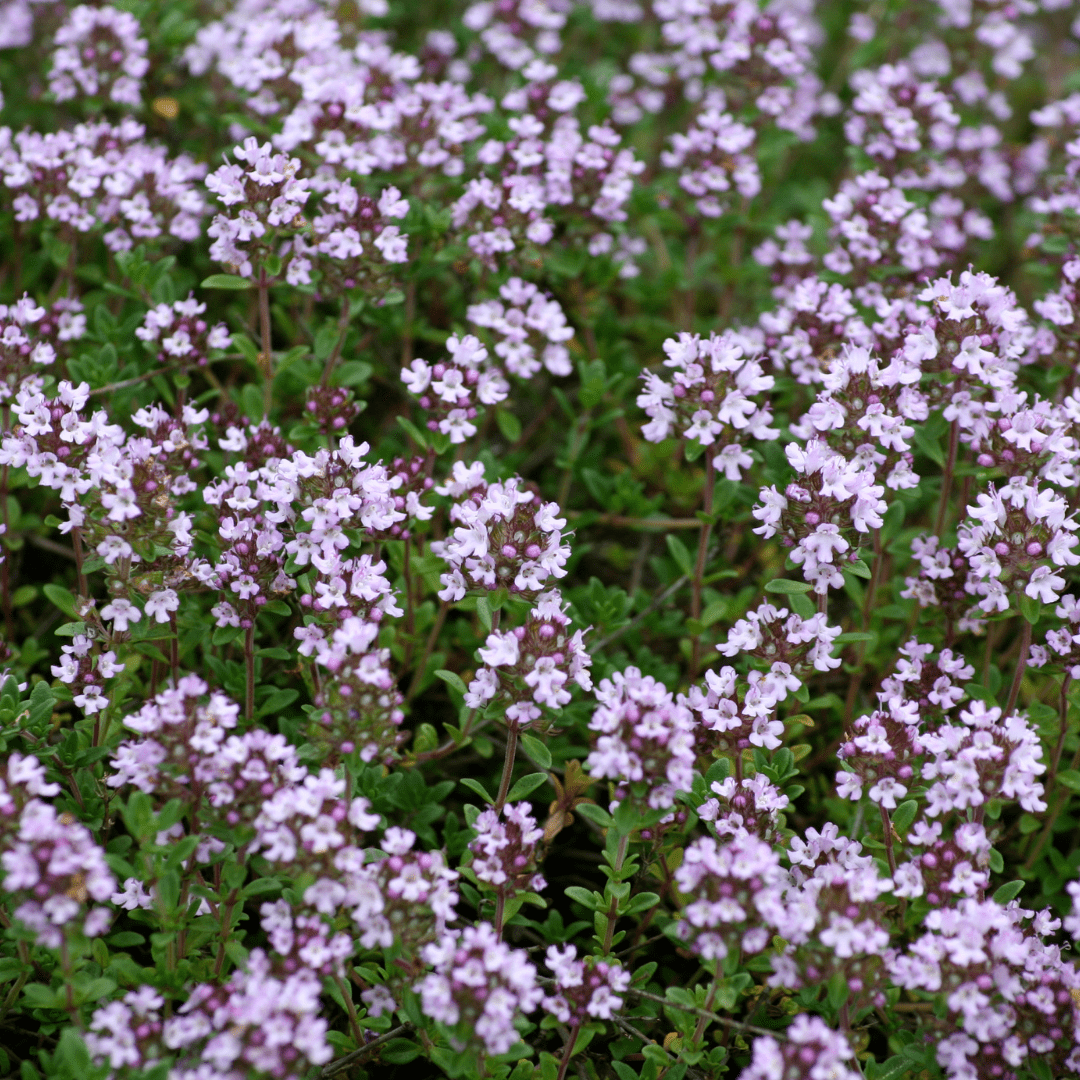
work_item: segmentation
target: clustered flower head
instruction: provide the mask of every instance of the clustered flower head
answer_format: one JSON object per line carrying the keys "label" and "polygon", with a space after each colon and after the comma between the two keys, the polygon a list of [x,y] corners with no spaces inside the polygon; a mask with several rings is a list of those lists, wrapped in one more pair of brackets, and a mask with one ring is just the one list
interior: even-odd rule
{"label": "clustered flower head", "polygon": [[1061,926],[1048,909],[1037,914],[1014,901],[1006,905],[975,898],[964,898],[956,906],[931,911],[924,921],[925,931],[906,952],[896,954],[889,962],[891,977],[903,988],[942,994],[947,1008],[934,1054],[950,1080],[977,1075],[1013,1075],[1036,1055],[1044,1059],[1054,1075],[1075,1071],[1080,1065],[1080,1017],[1075,992],[1080,986],[1075,967],[1062,959],[1061,948],[1044,940]]}
{"label": "clustered flower head", "polygon": [[129,118],[114,126],[104,122],[77,124],[72,129],[43,134],[28,129],[13,134],[7,127],[0,127],[0,169],[16,218],[24,227],[53,225],[72,241],[92,230],[109,226],[102,239],[112,252],[128,252],[136,243],[172,239],[190,242],[200,237],[208,206],[200,181],[206,174],[206,167],[183,154],[171,159],[164,148],[145,141],[146,127]]}
{"label": "clustered flower head", "polygon": [[749,1067],[741,1075],[746,1080],[813,1080],[818,1077],[828,1076],[834,1080],[856,1080],[861,1074],[850,1063],[854,1057],[854,1051],[844,1034],[832,1029],[819,1017],[803,1013],[798,1015],[785,1033],[785,1041],[781,1042],[770,1036],[760,1036],[754,1040],[752,1060]]}
{"label": "clustered flower head", "polygon": [[411,360],[409,367],[401,369],[401,377],[410,393],[418,398],[419,405],[431,415],[427,422],[428,429],[448,437],[451,444],[460,445],[477,433],[476,420],[479,406],[492,406],[505,400],[509,393],[509,384],[499,366],[492,362],[488,350],[476,336],[470,334],[460,338],[453,334],[446,343],[449,360],[432,365],[421,359]]}
{"label": "clustered flower head", "polygon": [[674,931],[681,942],[704,960],[721,961],[733,950],[749,955],[761,952],[769,943],[772,936],[768,928],[776,920],[774,910],[781,905],[780,890],[783,874],[778,857],[769,844],[743,831],[722,844],[709,837],[699,839],[687,847],[681,864],[674,874],[677,887],[688,900]]}
{"label": "clustered flower head", "polygon": [[500,941],[491,925],[482,922],[458,932],[448,932],[439,940],[425,947],[424,960],[434,968],[416,987],[425,1014],[447,1026],[455,1044],[462,1049],[477,1045],[489,1054],[505,1054],[519,1037],[512,1023],[517,1013],[529,1013],[538,1006],[544,995],[536,980],[536,971],[523,952]]}
{"label": "clustered flower head", "polygon": [[224,264],[240,276],[251,277],[254,272],[252,257],[268,246],[277,235],[294,231],[300,227],[302,210],[311,193],[306,179],[299,177],[300,159],[274,152],[270,143],[259,144],[256,138],[248,137],[242,145],[233,148],[234,162],[227,162],[206,177],[206,187],[229,212],[215,216],[206,233],[214,240],[210,250],[211,258]]}
{"label": "clustered flower head", "polygon": [[599,704],[589,724],[595,741],[585,766],[593,777],[611,779],[617,786],[617,801],[630,796],[650,807],[665,809],[674,806],[676,792],[690,790],[694,760],[694,718],[689,708],[652,676],[643,675],[638,668],[630,667],[599,682],[595,692]]}
{"label": "clustered flower head", "polygon": [[790,804],[789,798],[761,773],[738,782],[732,775],[721,781],[714,781],[709,788],[712,793],[698,808],[698,815],[702,821],[710,822],[718,838],[733,837],[746,833],[772,844],[779,840],[780,815]]}
{"label": "clustered flower head", "polygon": [[114,102],[137,107],[141,102],[141,80],[149,68],[148,43],[140,34],[140,25],[133,14],[110,7],[97,8],[80,4],[71,10],[66,21],[56,33],[54,40],[57,47],[53,54],[49,82],[49,90],[60,102],[80,95],[105,96]]}
{"label": "clustered flower head", "polygon": [[790,442],[784,450],[797,478],[780,493],[774,485],[760,490],[761,503],[754,507],[753,516],[762,523],[753,531],[767,539],[779,533],[791,559],[819,595],[843,587],[843,566],[856,560],[858,537],[880,527],[887,506],[883,498],[884,487],[876,482],[872,462],[849,458],[833,450],[821,439],[811,438],[804,447]]}
{"label": "clustered flower head", "polygon": [[576,947],[568,945],[561,949],[554,945],[548,947],[546,954],[547,967],[554,973],[555,993],[544,996],[543,1007],[562,1023],[577,1026],[587,1023],[591,1019],[608,1019],[623,1007],[625,999],[623,995],[630,985],[630,973],[617,965],[603,960],[578,960]]}
{"label": "clustered flower head", "polygon": [[477,836],[468,844],[473,856],[471,869],[477,880],[493,888],[499,895],[511,896],[520,891],[541,892],[547,884],[537,871],[537,845],[543,836],[543,830],[538,827],[526,804],[506,804],[500,812],[490,807],[480,813],[471,826]]}
{"label": "clustered flower head", "polygon": [[143,325],[135,331],[137,337],[152,348],[159,345],[158,359],[164,362],[171,360],[187,365],[192,364],[203,366],[207,363],[209,350],[226,349],[231,345],[231,336],[222,322],[210,327],[200,316],[206,312],[206,305],[189,296],[187,300],[158,304],[147,312]]}
{"label": "clustered flower head", "polygon": [[674,432],[684,438],[697,440],[713,458],[713,464],[730,480],[738,481],[753,461],[744,444],[748,439],[762,441],[776,438],[778,431],[771,427],[772,411],[758,396],[774,387],[775,378],[764,373],[750,342],[736,333],[726,332],[703,341],[697,334],[684,334],[665,342],[666,366],[675,370],[670,384],[653,372],[643,373],[646,389],[637,399],[652,421],[642,429],[647,440],[658,443]]}
{"label": "clustered flower head", "polygon": [[114,915],[106,905],[115,888],[115,880],[104,855],[88,828],[67,811],[59,813],[49,799],[59,794],[61,786],[46,781],[45,770],[36,758],[13,753],[7,760],[4,778],[0,780],[0,887],[8,894],[12,917],[40,943],[56,950],[70,933],[96,937],[108,931]]}
{"label": "clustered flower head", "polygon": [[450,512],[450,521],[458,523],[450,538],[432,543],[431,550],[445,560],[451,568],[440,577],[444,588],[439,595],[443,600],[460,600],[468,591],[493,591],[499,588],[534,597],[565,575],[565,564],[571,552],[561,532],[566,523],[556,503],[545,503],[516,476],[504,481],[486,481],[482,462],[468,468],[455,469],[454,478],[437,491],[457,498]]}
{"label": "clustered flower head", "polygon": [[505,718],[513,725],[525,726],[540,718],[542,707],[558,710],[571,701],[571,688],[575,685],[587,691],[593,689],[589,669],[593,661],[586,649],[583,629],[570,631],[571,622],[560,594],[554,589],[537,596],[524,624],[509,630],[492,630],[478,654],[484,665],[468,685],[465,701],[470,708],[480,708],[493,701],[505,702]]}
{"label": "clustered flower head", "polygon": [[469,306],[466,316],[473,325],[486,329],[495,339],[494,352],[502,361],[508,372],[520,378],[528,379],[545,367],[552,375],[565,376],[571,373],[569,352],[565,344],[574,334],[558,301],[542,293],[537,286],[518,277],[511,277],[499,290],[500,300],[488,300]]}

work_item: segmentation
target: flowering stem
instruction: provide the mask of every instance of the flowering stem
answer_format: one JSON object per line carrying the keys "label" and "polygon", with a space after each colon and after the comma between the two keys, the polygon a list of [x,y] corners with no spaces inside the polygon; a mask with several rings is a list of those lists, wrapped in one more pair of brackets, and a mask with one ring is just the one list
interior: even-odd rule
{"label": "flowering stem", "polygon": [[[0,471],[0,517],[3,523],[2,538],[0,538],[0,556],[3,560],[0,564],[0,594],[2,594],[2,605],[6,640],[14,642],[14,630],[10,580],[10,553],[6,546],[9,522],[7,489],[8,483],[8,468],[6,464]],[[5,418],[7,412],[5,407]]]}
{"label": "flowering stem", "polygon": [[342,997],[349,1018],[350,1028],[354,1039],[359,1047],[363,1044],[363,1036],[358,1022],[355,1008],[352,998],[351,986],[347,985],[336,972],[332,977]]}
{"label": "flowering stem", "polygon": [[426,641],[423,653],[415,670],[408,690],[406,694],[406,700],[411,701],[417,694],[425,672],[427,663],[436,644],[447,616],[449,608],[449,602],[443,601],[436,616],[434,623]]}
{"label": "flowering stem", "polygon": [[505,894],[501,889],[497,895],[494,919],[494,928],[497,936],[501,939],[505,914]]}
{"label": "flowering stem", "polygon": [[177,685],[179,677],[179,652],[178,631],[175,612],[169,613],[171,635],[170,642],[170,662],[173,686]]}
{"label": "flowering stem", "polygon": [[329,385],[330,376],[341,354],[349,326],[350,316],[350,302],[347,295],[343,297],[341,314],[338,323],[339,334],[332,351],[327,360],[321,379],[321,384],[324,388]]}
{"label": "flowering stem", "polygon": [[[613,895],[608,909],[604,943],[601,955],[606,956],[611,952],[618,912],[619,902],[617,897]],[[620,836],[613,871],[612,880],[617,879],[625,860],[629,841],[629,833]]]}
{"label": "flowering stem", "polygon": [[1053,754],[1046,782],[1046,790],[1049,791],[1053,784],[1058,770],[1067,732],[1067,722],[1068,704],[1067,695],[1071,680],[1070,674],[1065,673],[1061,687],[1059,699],[1059,736]]}
{"label": "flowering stem", "polygon": [[721,975],[719,965],[708,992],[703,1008],[703,1012],[699,1014],[692,1039],[695,1044],[702,1039],[709,1022],[709,1018],[706,1014],[711,1012],[717,994]]}
{"label": "flowering stem", "polygon": [[[881,539],[881,529],[874,529],[873,536],[874,558],[870,581],[866,592],[862,615],[862,626],[865,631],[872,612],[884,560]],[[860,649],[860,662],[865,651],[866,643],[862,642]]]}
{"label": "flowering stem", "polygon": [[954,419],[951,424],[948,453],[942,479],[942,488],[935,528],[935,532],[938,537],[942,538],[951,490],[959,443],[959,419]]}
{"label": "flowering stem", "polygon": [[225,902],[221,926],[221,939],[216,956],[212,975],[217,978],[221,973],[225,961],[227,944],[231,927],[232,914],[239,895],[239,890],[234,888],[230,892]]}
{"label": "flowering stem", "polygon": [[272,401],[272,372],[271,327],[269,300],[269,281],[264,267],[260,267],[258,286],[258,302],[261,342],[260,360],[263,366],[264,384],[264,414],[268,417],[271,409]]}
{"label": "flowering stem", "polygon": [[878,803],[881,816],[887,857],[891,875],[895,875],[897,870],[897,865],[895,855],[891,821],[888,812],[883,804]]}
{"label": "flowering stem", "polygon": [[76,563],[77,585],[79,595],[83,597],[88,597],[88,586],[83,567],[83,553],[80,529],[76,528],[72,528],[71,532],[72,534],[73,548]]}
{"label": "flowering stem", "polygon": [[1003,715],[1004,719],[1012,714],[1017,703],[1020,687],[1026,666],[1032,639],[1032,625],[1025,617],[1023,624],[1019,654],[1006,708]]}
{"label": "flowering stem", "polygon": [[[691,618],[700,621],[702,585],[707,557],[707,552],[712,526],[712,521],[702,521],[699,534],[699,541],[692,582],[691,609]],[[703,501],[703,513],[711,517],[715,482],[714,478],[715,468],[711,453],[706,450],[706,471]],[[692,650],[690,674],[691,681],[696,679],[700,661],[701,643],[700,634],[694,634],[692,638]]]}
{"label": "flowering stem", "polygon": [[574,1024],[569,1030],[563,1052],[560,1062],[556,1080],[564,1080],[580,1028],[580,1024]]}
{"label": "flowering stem", "polygon": [[244,652],[246,679],[245,716],[250,722],[254,717],[255,666],[254,645],[254,621],[251,626],[245,628],[244,643]]}
{"label": "flowering stem", "polygon": [[505,805],[510,785],[516,754],[518,739],[518,726],[517,721],[512,721],[507,728],[507,739],[503,770],[498,793],[494,806],[495,813],[500,813]]}

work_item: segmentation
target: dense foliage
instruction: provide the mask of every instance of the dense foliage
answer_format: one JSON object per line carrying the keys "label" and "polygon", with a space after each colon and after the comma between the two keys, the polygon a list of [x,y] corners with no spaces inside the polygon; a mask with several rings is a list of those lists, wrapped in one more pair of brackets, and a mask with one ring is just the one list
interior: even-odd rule
{"label": "dense foliage", "polygon": [[312,0],[1,0],[0,37],[0,1075],[66,1080],[444,1076],[496,1080],[797,1080],[1080,1078],[1080,824],[1080,63],[1080,6],[1069,0]]}

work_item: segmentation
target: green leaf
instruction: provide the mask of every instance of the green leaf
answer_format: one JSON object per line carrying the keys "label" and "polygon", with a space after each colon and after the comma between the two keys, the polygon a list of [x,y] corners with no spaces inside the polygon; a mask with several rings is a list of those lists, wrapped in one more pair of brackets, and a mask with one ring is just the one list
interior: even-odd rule
{"label": "green leaf", "polygon": [[231,336],[231,341],[233,345],[248,361],[253,367],[258,367],[259,363],[259,350],[253,341],[244,334],[236,333]]}
{"label": "green leaf", "polygon": [[47,683],[43,680],[35,684],[29,699],[28,720],[31,728],[35,728],[41,723],[50,719],[56,702],[56,696]]}
{"label": "green leaf", "polygon": [[546,772],[537,772],[523,777],[514,783],[507,796],[507,802],[514,802],[526,797],[549,779]]}
{"label": "green leaf", "polygon": [[651,892],[642,892],[632,897],[623,911],[624,915],[634,915],[649,909],[657,904],[660,898],[658,894]]}
{"label": "green leaf", "polygon": [[766,592],[785,595],[810,593],[812,587],[809,583],[780,578],[771,580],[765,584],[764,588]]}
{"label": "green leaf", "polygon": [[47,583],[42,586],[42,591],[49,600],[66,615],[74,619],[79,617],[75,605],[75,599],[69,590],[55,584]]}
{"label": "green leaf", "polygon": [[1017,897],[1025,886],[1023,880],[1015,880],[1004,884],[997,889],[993,895],[994,901],[1000,904],[1006,904]]}
{"label": "green leaf", "polygon": [[847,977],[843,971],[838,971],[828,980],[827,998],[830,1005],[837,1010],[847,1001],[849,994],[849,989]]}
{"label": "green leaf", "polygon": [[550,752],[541,740],[529,734],[522,734],[520,740],[522,748],[529,757],[543,769],[551,769],[552,759]]}
{"label": "green leaf", "polygon": [[873,641],[877,635],[867,632],[845,632],[837,636],[834,640],[834,644],[844,644],[856,642],[864,642]]}
{"label": "green leaf", "polygon": [[252,288],[253,280],[235,275],[223,274],[213,274],[201,281],[201,288],[212,288],[236,290],[246,290]]}
{"label": "green leaf", "polygon": [[522,427],[519,419],[508,409],[498,408],[495,413],[496,422],[503,437],[511,444],[517,443],[521,437]]}
{"label": "green leaf", "polygon": [[421,1055],[422,1050],[416,1043],[404,1038],[398,1038],[390,1040],[378,1051],[380,1060],[393,1064],[404,1064],[412,1061]]}
{"label": "green leaf", "polygon": [[1041,614],[1042,604],[1037,598],[1030,597],[1024,592],[1018,593],[1018,602],[1021,613],[1026,621],[1032,625],[1036,624],[1039,620]]}
{"label": "green leaf", "polygon": [[257,878],[248,883],[241,892],[241,898],[246,899],[255,896],[263,895],[272,892],[280,891],[281,885],[276,878]]}
{"label": "green leaf", "polygon": [[603,898],[598,894],[586,888],[579,886],[569,886],[564,891],[568,897],[590,910],[599,911],[604,903]]}
{"label": "green leaf", "polygon": [[574,807],[574,813],[579,814],[602,828],[611,828],[614,823],[612,816],[605,810],[601,807],[593,803],[582,803]]}
{"label": "green leaf", "polygon": [[669,533],[665,538],[668,549],[678,568],[687,576],[692,576],[694,570],[692,557],[686,546],[673,534]]}
{"label": "green leaf", "polygon": [[897,806],[892,815],[892,822],[898,832],[906,832],[914,821],[919,806],[915,800],[908,800]]}
{"label": "green leaf", "polygon": [[478,617],[486,632],[491,634],[492,628],[492,609],[489,599],[485,595],[477,598],[476,605],[476,609]]}
{"label": "green leaf", "polygon": [[1080,771],[1073,769],[1060,770],[1057,776],[1057,781],[1071,791],[1076,792],[1080,792]]}
{"label": "green leaf", "polygon": [[427,449],[428,445],[427,439],[415,425],[404,416],[398,415],[397,420],[398,423],[421,449]]}
{"label": "green leaf", "polygon": [[460,781],[460,784],[482,797],[487,803],[491,804],[495,801],[487,792],[484,786],[477,780],[470,778],[465,778]]}
{"label": "green leaf", "polygon": [[269,715],[282,712],[295,702],[299,696],[299,691],[292,688],[282,688],[273,690],[257,711],[256,716],[260,718]]}
{"label": "green leaf", "polygon": [[912,1061],[901,1055],[895,1055],[879,1065],[872,1061],[868,1063],[866,1073],[868,1080],[898,1080],[915,1067]]}
{"label": "green leaf", "polygon": [[463,680],[455,672],[444,669],[434,671],[434,675],[463,695],[467,692],[467,687]]}
{"label": "green leaf", "polygon": [[862,558],[856,560],[843,566],[842,569],[864,579],[870,579],[872,576],[870,569]]}

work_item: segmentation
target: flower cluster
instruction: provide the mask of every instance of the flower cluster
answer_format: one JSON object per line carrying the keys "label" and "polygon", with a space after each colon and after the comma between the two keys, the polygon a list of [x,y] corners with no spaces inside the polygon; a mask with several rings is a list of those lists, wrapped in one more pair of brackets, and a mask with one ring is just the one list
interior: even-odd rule
{"label": "flower cluster", "polygon": [[14,134],[8,128],[0,127],[0,168],[5,188],[13,193],[11,203],[16,219],[25,227],[31,223],[54,224],[70,241],[101,226],[111,226],[103,238],[111,252],[129,251],[135,244],[167,237],[191,242],[200,236],[208,207],[199,182],[206,175],[206,167],[184,155],[171,159],[163,147],[144,142],[145,127],[129,118],[114,126],[107,123],[79,124],[72,129],[43,134],[28,129]]}
{"label": "flower cluster", "polygon": [[253,276],[253,257],[258,259],[262,251],[269,250],[274,238],[302,226],[301,212],[310,194],[307,181],[297,175],[301,165],[300,159],[274,153],[270,143],[259,144],[256,138],[248,137],[242,145],[233,148],[234,163],[227,162],[205,178],[206,187],[230,213],[215,216],[206,233],[214,240],[210,250],[211,258],[229,267],[233,273],[246,277]]}
{"label": "flower cluster", "polygon": [[781,493],[773,486],[760,490],[761,503],[755,506],[753,514],[762,524],[753,530],[766,539],[779,533],[792,561],[801,568],[804,576],[819,596],[843,586],[842,568],[845,562],[854,562],[857,556],[852,543],[856,536],[881,527],[886,506],[883,486],[875,482],[873,464],[835,452],[822,440],[812,437],[804,447],[792,442],[784,450],[797,478]]}
{"label": "flower cluster", "polygon": [[818,1017],[800,1013],[785,1034],[785,1042],[781,1043],[769,1036],[761,1036],[754,1040],[752,1064],[743,1073],[744,1080],[775,1080],[778,1076],[790,1080],[811,1080],[815,1077],[826,1075],[837,1080],[855,1080],[861,1074],[848,1063],[854,1056],[854,1051],[844,1035],[831,1029]]}
{"label": "flower cluster", "polygon": [[53,54],[48,88],[59,102],[81,95],[104,96],[117,103],[133,106],[141,105],[141,80],[149,68],[148,43],[141,35],[138,20],[130,13],[110,7],[97,8],[80,4],[71,10],[66,21],[56,33],[54,40],[57,47]]}
{"label": "flower cluster", "polygon": [[676,792],[690,790],[694,760],[694,718],[687,706],[651,676],[644,675],[636,668],[630,667],[600,682],[594,692],[599,703],[589,724],[596,741],[585,764],[592,776],[615,780],[617,801],[632,795],[636,802],[656,808],[668,808],[674,805]]}
{"label": "flower cluster", "polygon": [[566,523],[556,503],[544,503],[515,476],[505,481],[486,481],[482,463],[447,484],[442,492],[459,498],[450,511],[450,520],[459,523],[449,538],[432,544],[432,551],[446,561],[450,569],[441,576],[443,588],[439,596],[445,600],[459,600],[470,590],[492,591],[501,588],[533,598],[565,574],[565,563],[571,553],[561,530]]}
{"label": "flower cluster", "polygon": [[401,377],[410,393],[417,397],[421,407],[429,413],[428,429],[446,436],[455,446],[477,434],[476,418],[479,406],[490,406],[506,400],[509,392],[509,385],[502,372],[491,360],[487,349],[476,336],[470,334],[460,338],[454,334],[445,343],[450,360],[432,365],[421,359],[413,359],[408,368],[402,368]]}
{"label": "flower cluster", "polygon": [[151,348],[159,347],[158,358],[161,362],[176,361],[183,365],[206,365],[209,351],[227,349],[231,342],[231,336],[224,324],[219,323],[211,327],[200,316],[206,312],[206,305],[189,296],[187,300],[166,304],[158,304],[147,312],[143,325],[135,331],[136,336]]}
{"label": "flower cluster", "polygon": [[471,869],[477,880],[493,888],[499,896],[511,896],[520,891],[541,892],[546,884],[542,876],[536,872],[537,844],[543,836],[543,830],[536,827],[536,821],[523,805],[506,804],[500,812],[491,807],[481,812],[471,826],[477,837],[469,843],[469,849],[473,854]]}
{"label": "flower cluster", "polygon": [[711,838],[701,838],[687,848],[682,863],[674,874],[677,887],[688,900],[674,929],[679,939],[704,960],[721,961],[734,950],[750,956],[765,949],[771,939],[769,928],[775,919],[774,908],[780,905],[783,874],[778,857],[769,844],[747,833],[741,833],[722,844]]}
{"label": "flower cluster", "polygon": [[30,932],[37,941],[50,948],[59,948],[69,933],[97,937],[108,931],[114,914],[104,905],[115,891],[115,880],[102,851],[89,830],[69,812],[58,813],[48,799],[59,794],[59,785],[46,781],[44,768],[36,758],[15,754],[7,759],[4,779],[0,779],[0,863],[3,873],[0,885],[10,898],[12,917]]}
{"label": "flower cluster", "polygon": [[542,293],[534,284],[513,276],[499,290],[500,300],[488,300],[469,306],[466,316],[473,325],[487,330],[497,339],[493,351],[502,361],[509,373],[527,380],[545,367],[552,375],[565,376],[571,373],[569,354],[565,344],[574,334],[558,301]]}
{"label": "flower cluster", "polygon": [[551,945],[546,952],[546,962],[555,979],[555,993],[545,996],[543,1003],[545,1009],[551,1013],[562,1023],[579,1026],[593,1019],[610,1019],[612,1015],[623,1007],[624,999],[621,995],[629,988],[631,974],[614,964],[601,960],[591,963],[577,958],[577,949],[571,944],[561,949]]}
{"label": "flower cluster", "polygon": [[748,439],[764,441],[776,438],[778,431],[770,426],[773,417],[769,406],[755,397],[773,388],[775,379],[764,373],[758,360],[747,357],[754,352],[745,339],[735,333],[712,334],[707,342],[695,335],[685,333],[664,343],[665,365],[675,371],[670,384],[651,371],[643,374],[646,390],[638,396],[638,403],[652,420],[642,430],[648,441],[658,442],[668,437],[674,430],[684,438],[697,440],[712,456],[713,465],[729,479],[738,481],[754,461],[743,443]]}
{"label": "flower cluster", "polygon": [[490,924],[480,923],[459,932],[450,932],[424,949],[424,960],[434,968],[417,986],[425,1014],[447,1026],[460,1049],[478,1044],[489,1054],[505,1054],[519,1037],[512,1023],[517,1013],[530,1013],[541,1001],[543,993],[536,981],[536,971],[523,952],[512,948],[499,940]]}
{"label": "flower cluster", "polygon": [[525,624],[508,631],[493,631],[478,652],[483,664],[468,687],[465,703],[473,709],[501,699],[506,702],[505,715],[512,724],[526,726],[540,717],[542,707],[559,710],[571,700],[571,687],[575,685],[585,690],[593,689],[590,673],[591,658],[586,650],[583,630],[570,631],[571,622],[559,593],[554,589],[538,595]]}

